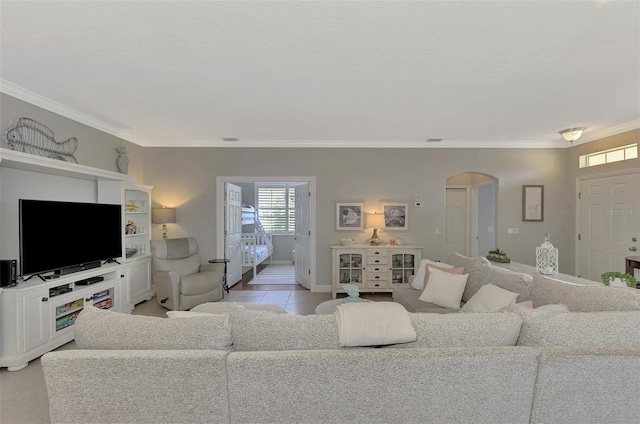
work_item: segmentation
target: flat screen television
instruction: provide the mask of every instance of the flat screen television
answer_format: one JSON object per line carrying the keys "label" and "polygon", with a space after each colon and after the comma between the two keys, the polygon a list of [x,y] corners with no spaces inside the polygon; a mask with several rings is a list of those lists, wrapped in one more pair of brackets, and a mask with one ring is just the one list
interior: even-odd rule
{"label": "flat screen television", "polygon": [[122,205],[19,199],[19,225],[20,269],[23,277],[55,271],[62,274],[94,267],[102,261],[122,257]]}

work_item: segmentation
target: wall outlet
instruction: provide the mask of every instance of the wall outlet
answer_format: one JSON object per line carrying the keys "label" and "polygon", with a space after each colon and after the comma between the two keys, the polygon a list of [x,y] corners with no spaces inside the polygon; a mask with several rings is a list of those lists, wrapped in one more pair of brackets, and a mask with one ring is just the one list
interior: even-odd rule
{"label": "wall outlet", "polygon": [[519,234],[519,228],[508,228],[508,234]]}

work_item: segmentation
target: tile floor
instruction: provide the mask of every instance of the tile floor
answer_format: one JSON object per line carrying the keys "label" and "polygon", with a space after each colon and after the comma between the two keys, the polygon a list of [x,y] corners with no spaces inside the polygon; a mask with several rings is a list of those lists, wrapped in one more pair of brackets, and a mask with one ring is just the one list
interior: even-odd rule
{"label": "tile floor", "polygon": [[[31,424],[50,423],[46,388],[42,369],[39,358],[30,362],[28,366],[20,371],[10,372],[5,368],[0,369],[0,424]],[[283,306],[289,313],[306,315],[315,313],[315,307],[320,303],[331,299],[331,293],[314,293],[304,290],[256,290],[246,291],[232,289],[222,301],[254,302],[276,304]],[[151,316],[166,317],[165,310],[153,299],[135,306],[133,314]],[[368,295],[362,293],[361,297],[381,301],[392,301],[391,296],[386,294]],[[74,349],[76,345],[73,341],[57,349]]]}

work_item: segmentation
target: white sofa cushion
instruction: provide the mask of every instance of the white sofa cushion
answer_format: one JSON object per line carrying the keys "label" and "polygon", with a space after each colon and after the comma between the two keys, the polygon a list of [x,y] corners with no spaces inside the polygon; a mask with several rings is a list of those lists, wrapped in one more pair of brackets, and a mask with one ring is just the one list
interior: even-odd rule
{"label": "white sofa cushion", "polygon": [[625,311],[640,310],[640,290],[626,287],[614,288],[602,285],[596,286],[580,286],[555,280],[541,276],[535,276],[532,289],[532,299],[536,308],[547,304],[566,304],[571,311],[595,312],[600,311]]}
{"label": "white sofa cushion", "polygon": [[474,347],[515,346],[520,333],[522,319],[518,314],[510,312],[505,313],[465,314],[460,313],[448,314],[438,314],[410,313],[411,318],[418,337],[416,342],[405,345],[394,345],[394,347],[437,348]]}
{"label": "white sofa cushion", "polygon": [[196,306],[190,310],[194,312],[203,312],[215,314],[225,314],[238,312],[248,310],[259,310],[270,311],[276,313],[282,313],[286,314],[287,312],[282,306],[273,304],[263,304],[252,302],[208,302]]}
{"label": "white sofa cushion", "polygon": [[434,304],[446,308],[459,309],[462,297],[468,276],[468,274],[454,274],[440,270],[435,268],[429,267],[429,272],[430,276],[429,281],[419,298],[422,301]]}
{"label": "white sofa cushion", "polygon": [[246,310],[241,312],[229,315],[232,321],[233,333],[233,347],[235,351],[271,351],[294,350],[339,349],[339,332],[334,314],[324,315],[306,315],[283,314],[257,310]]}
{"label": "white sofa cushion", "polygon": [[522,327],[518,345],[539,347],[543,346],[548,347],[640,347],[640,313],[633,311],[570,312],[561,312],[554,310],[548,305],[535,309],[524,308],[519,305],[510,305],[509,310],[518,313],[523,319]]}
{"label": "white sofa cushion", "polygon": [[462,312],[496,312],[512,303],[515,303],[518,296],[518,294],[504,289],[492,284],[485,284],[476,293],[461,309]]}
{"label": "white sofa cushion", "polygon": [[155,350],[196,349],[230,350],[232,342],[231,326],[228,315],[212,315],[180,320],[118,313],[87,306],[79,314],[74,327],[76,345],[81,349]]}

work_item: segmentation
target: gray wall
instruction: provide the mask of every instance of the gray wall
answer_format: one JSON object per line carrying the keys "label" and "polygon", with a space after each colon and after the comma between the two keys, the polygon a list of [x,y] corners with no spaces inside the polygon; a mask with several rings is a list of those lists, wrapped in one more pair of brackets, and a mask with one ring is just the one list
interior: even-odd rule
{"label": "gray wall", "polygon": [[[330,285],[330,244],[336,244],[341,237],[351,237],[361,241],[369,237],[369,232],[335,231],[335,202],[365,201],[365,212],[380,211],[380,201],[392,200],[409,204],[409,231],[379,233],[383,239],[402,237],[406,242],[424,245],[424,256],[434,259],[443,259],[444,245],[444,206],[445,180],[449,176],[468,171],[485,173],[498,178],[498,197],[497,224],[498,244],[515,261],[535,265],[535,248],[543,242],[545,232],[554,235],[554,243],[563,253],[560,266],[563,271],[573,269],[573,231],[566,226],[567,219],[573,212],[568,210],[566,199],[572,188],[566,183],[568,178],[567,161],[568,149],[387,149],[187,148],[146,148],[144,156],[145,183],[154,186],[153,197],[161,203],[168,198],[178,209],[178,225],[183,233],[197,235],[204,257],[216,257],[215,201],[216,176],[283,176],[316,176],[317,225],[316,252],[318,285]],[[545,184],[545,222],[521,222],[522,184]],[[413,199],[417,194],[423,199],[424,208],[413,208]],[[507,235],[508,227],[519,228],[520,234]],[[437,227],[441,230],[439,235],[434,234]]]}

